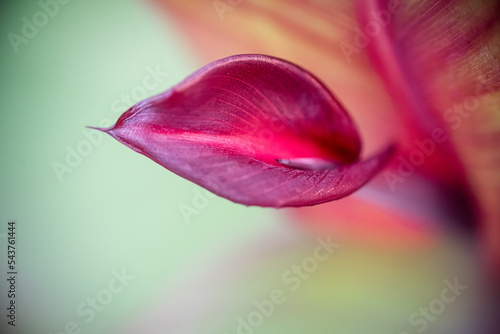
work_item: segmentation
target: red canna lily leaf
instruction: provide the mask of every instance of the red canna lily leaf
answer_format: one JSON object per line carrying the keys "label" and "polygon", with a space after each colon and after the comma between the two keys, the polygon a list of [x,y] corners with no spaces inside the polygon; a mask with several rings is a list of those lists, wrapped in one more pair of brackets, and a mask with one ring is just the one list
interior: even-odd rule
{"label": "red canna lily leaf", "polygon": [[360,160],[360,138],[348,115],[323,84],[308,72],[286,61],[262,55],[238,55],[219,60],[204,67],[168,91],[140,102],[124,113],[112,127],[103,130],[130,148],[144,155],[173,172],[223,197],[238,203],[268,207],[303,206],[319,204],[346,196],[359,188],[383,167],[394,151],[393,145],[367,160]]}

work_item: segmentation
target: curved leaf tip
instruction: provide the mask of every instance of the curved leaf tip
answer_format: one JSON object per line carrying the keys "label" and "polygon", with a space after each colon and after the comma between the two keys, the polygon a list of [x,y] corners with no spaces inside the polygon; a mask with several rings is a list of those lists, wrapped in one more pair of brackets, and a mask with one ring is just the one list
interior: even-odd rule
{"label": "curved leaf tip", "polygon": [[390,146],[375,156],[364,160],[359,160],[361,146],[359,136],[351,120],[343,108],[324,85],[310,73],[295,65],[280,59],[262,55],[237,55],[216,61],[197,71],[176,86],[163,93],[139,102],[124,113],[112,127],[103,130],[130,148],[144,155],[173,172],[225,198],[241,204],[268,207],[302,206],[319,204],[346,196],[359,188],[381,169],[393,153],[394,147]]}

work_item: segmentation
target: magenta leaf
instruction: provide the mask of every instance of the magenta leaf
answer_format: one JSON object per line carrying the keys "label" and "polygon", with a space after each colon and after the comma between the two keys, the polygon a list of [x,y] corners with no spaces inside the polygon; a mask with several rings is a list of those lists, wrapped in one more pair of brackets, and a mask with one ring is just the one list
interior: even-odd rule
{"label": "magenta leaf", "polygon": [[348,115],[324,85],[308,72],[286,61],[262,55],[237,55],[214,62],[202,68],[168,91],[137,103],[122,115],[113,127],[103,130],[125,145],[151,159],[164,167],[220,196],[241,204],[268,207],[303,206],[319,204],[346,196],[359,188],[383,167],[394,151],[392,145],[372,158],[360,160],[360,140],[356,130]]}

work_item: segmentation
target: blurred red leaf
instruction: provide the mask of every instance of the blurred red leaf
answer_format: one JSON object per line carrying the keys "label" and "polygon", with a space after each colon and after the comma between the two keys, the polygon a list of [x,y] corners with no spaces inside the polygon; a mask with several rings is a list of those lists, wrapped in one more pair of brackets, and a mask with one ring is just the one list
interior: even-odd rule
{"label": "blurred red leaf", "polygon": [[175,173],[221,196],[238,203],[268,207],[303,206],[319,204],[346,196],[358,189],[383,167],[394,151],[393,145],[367,160],[359,160],[360,144],[358,133],[346,112],[323,84],[310,73],[286,61],[264,55],[237,55],[208,64],[168,91],[138,103],[123,114],[114,126],[103,130],[130,148],[146,156]]}

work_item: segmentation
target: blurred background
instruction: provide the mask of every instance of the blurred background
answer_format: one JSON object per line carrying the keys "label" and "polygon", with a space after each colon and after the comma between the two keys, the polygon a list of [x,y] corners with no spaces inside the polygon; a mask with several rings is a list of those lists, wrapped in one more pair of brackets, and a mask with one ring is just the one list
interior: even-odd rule
{"label": "blurred background", "polygon": [[[241,17],[251,20],[243,2],[189,1],[170,6],[167,1],[69,1],[43,0],[39,1],[2,1],[1,7],[0,176],[1,333],[218,333],[222,334],[245,333],[494,333],[492,318],[497,313],[473,239],[448,227],[450,222],[435,213],[428,217],[405,215],[403,210],[390,211],[387,202],[374,201],[370,188],[342,201],[313,208],[276,210],[241,206],[210,194],[113,140],[84,126],[106,126],[114,123],[121,113],[142,99],[166,90],[212,59],[238,52],[264,52],[265,42],[236,47],[233,40],[215,39],[218,30],[234,32],[246,26]],[[7,241],[8,221],[16,222],[16,327],[8,325]],[[373,124],[391,126],[390,115],[379,114],[364,120],[353,114],[364,136],[373,132]],[[348,87],[359,83],[348,74],[359,69],[348,68],[339,95],[352,102]],[[262,17],[260,36],[266,35],[278,45],[286,43]],[[286,46],[272,55],[301,60],[293,48]],[[388,97],[373,90],[373,97],[387,104]],[[203,17],[217,28],[203,30]],[[182,18],[189,12],[196,13],[191,22]],[[327,82],[332,71],[323,74]]]}

